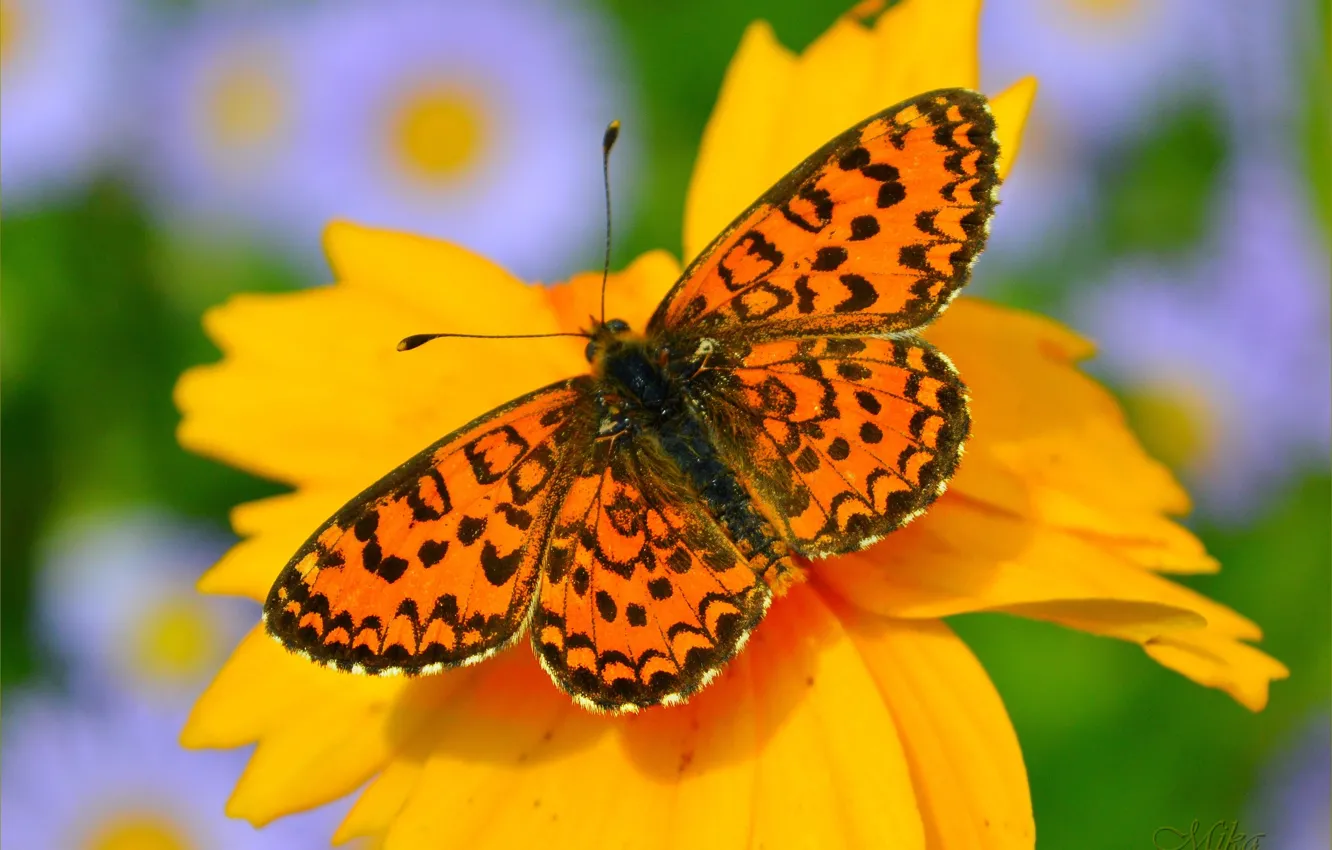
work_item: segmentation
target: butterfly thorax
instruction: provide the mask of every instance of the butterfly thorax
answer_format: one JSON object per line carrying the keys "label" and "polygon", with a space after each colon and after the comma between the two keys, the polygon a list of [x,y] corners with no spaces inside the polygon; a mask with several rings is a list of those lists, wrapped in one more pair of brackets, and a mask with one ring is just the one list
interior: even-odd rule
{"label": "butterfly thorax", "polygon": [[629,331],[616,334],[594,337],[587,348],[594,375],[614,391],[618,391],[628,401],[652,408],[666,404],[673,393],[664,372],[665,359],[661,354],[650,350],[646,339]]}
{"label": "butterfly thorax", "polygon": [[766,519],[759,512],[752,497],[741,484],[735,472],[719,456],[716,446],[690,397],[691,379],[697,373],[705,355],[695,348],[684,359],[628,330],[627,324],[615,319],[601,326],[587,350],[599,388],[600,421],[598,429],[600,438],[615,441],[617,451],[646,451],[647,440],[678,468],[712,514],[757,569],[781,573],[790,569],[786,546]]}

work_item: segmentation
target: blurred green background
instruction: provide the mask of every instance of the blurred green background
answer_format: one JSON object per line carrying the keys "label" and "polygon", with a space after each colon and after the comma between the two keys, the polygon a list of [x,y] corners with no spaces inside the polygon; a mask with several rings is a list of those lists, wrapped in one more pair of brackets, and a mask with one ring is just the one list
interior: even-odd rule
{"label": "blurred green background", "polygon": [[[280,491],[278,487],[184,452],[174,441],[173,384],[183,369],[219,357],[200,329],[201,312],[236,292],[289,290],[326,281],[317,265],[263,240],[175,226],[121,160],[109,160],[76,186],[13,203],[6,174],[4,215],[0,220],[3,340],[0,391],[3,592],[0,667],[5,689],[60,687],[68,665],[43,639],[34,599],[46,539],[74,517],[150,504],[223,528],[231,506]],[[952,623],[986,664],[1006,701],[1028,762],[1041,847],[1148,848],[1158,827],[1237,819],[1245,831],[1274,833],[1278,825],[1264,822],[1259,780],[1293,749],[1308,745],[1310,724],[1327,729],[1332,669],[1332,562],[1326,434],[1242,505],[1201,511],[1188,522],[1224,566],[1221,574],[1180,580],[1257,621],[1267,633],[1261,647],[1291,668],[1291,678],[1273,685],[1270,706],[1257,715],[1156,665],[1133,646],[1001,615],[961,618]],[[1136,121],[1090,128],[1097,144],[1086,144],[1073,116],[1064,143],[1076,150],[1077,211],[1050,238],[1037,233],[979,264],[977,290],[986,296],[1078,323],[1080,299],[1144,267],[1173,269],[1195,263],[1215,246],[1228,177],[1242,157],[1273,156],[1306,194],[1298,207],[1324,247],[1332,230],[1332,140],[1329,136],[1328,2],[1302,5],[1304,41],[1276,45],[1291,61],[1289,118],[1267,152],[1251,152],[1228,109],[1224,78],[1196,72],[1177,99],[1143,106]],[[608,0],[587,8],[624,78],[615,96],[632,105],[630,174],[619,187],[614,267],[653,247],[679,251],[685,191],[701,135],[728,63],[748,22],[764,17],[786,45],[799,51],[829,26],[845,5],[794,0],[654,3]],[[1136,395],[1130,368],[1104,370],[1148,444],[1163,457],[1176,458],[1179,429]],[[162,30],[198,12],[198,4],[163,3],[138,10]],[[555,272],[600,265],[594,229]],[[1311,302],[1323,305],[1321,350],[1326,358],[1326,264]],[[1328,387],[1291,385],[1288,391],[1326,400]],[[1037,168],[1041,149],[1032,146],[1017,167]],[[570,211],[599,225],[597,207]],[[1211,479],[1182,470],[1193,485],[1205,488]],[[998,1],[987,11],[987,25],[1006,11]],[[141,115],[140,131],[159,113]],[[1039,190],[1022,203],[1039,206]]]}

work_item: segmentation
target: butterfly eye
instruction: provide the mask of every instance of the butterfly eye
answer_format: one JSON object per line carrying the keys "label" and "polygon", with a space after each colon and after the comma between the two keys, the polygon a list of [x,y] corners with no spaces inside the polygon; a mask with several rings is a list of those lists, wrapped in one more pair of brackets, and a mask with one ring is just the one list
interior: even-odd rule
{"label": "butterfly eye", "polygon": [[607,330],[614,334],[618,334],[626,332],[630,330],[630,326],[626,321],[618,319],[613,319],[605,323]]}
{"label": "butterfly eye", "polygon": [[589,341],[585,349],[585,357],[589,362],[593,362],[599,349],[599,345],[596,339]]}

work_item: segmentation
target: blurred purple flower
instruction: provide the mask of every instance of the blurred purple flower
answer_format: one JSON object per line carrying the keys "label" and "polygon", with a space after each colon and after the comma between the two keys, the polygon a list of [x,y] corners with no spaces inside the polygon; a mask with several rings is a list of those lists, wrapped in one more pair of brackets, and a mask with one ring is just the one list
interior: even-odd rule
{"label": "blurred purple flower", "polygon": [[[1193,482],[1200,507],[1215,516],[1234,519],[1250,514],[1297,468],[1308,463],[1326,467],[1332,426],[1332,356],[1329,352],[1328,254],[1312,221],[1308,200],[1284,166],[1268,159],[1244,158],[1233,165],[1215,229],[1198,259],[1182,267],[1153,267],[1140,262],[1123,265],[1103,286],[1086,291],[1072,307],[1074,322],[1102,346],[1098,367],[1127,393],[1131,412],[1138,401],[1149,444],[1155,429],[1173,438],[1158,442]],[[1186,442],[1175,452],[1166,444]]]}
{"label": "blurred purple flower", "polygon": [[36,579],[39,635],[66,663],[74,692],[91,695],[119,692],[186,706],[206,685],[240,637],[258,622],[258,607],[249,601],[203,597],[194,588],[199,575],[216,561],[234,541],[229,535],[207,524],[179,520],[161,512],[144,510],[116,513],[69,523],[48,541]]}
{"label": "blurred purple flower", "polygon": [[1250,811],[1245,823],[1250,833],[1261,831],[1265,834],[1261,842],[1262,850],[1323,850],[1332,845],[1332,738],[1329,717],[1325,714],[1312,719],[1293,741],[1278,750],[1261,773],[1250,803]]}
{"label": "blurred purple flower", "polygon": [[1095,147],[1124,137],[1126,129],[1141,126],[1157,109],[1193,86],[1205,74],[1209,42],[1202,36],[1219,3],[1213,0],[989,0],[984,6],[980,31],[983,84],[986,91],[998,91],[1022,76],[1035,75],[1042,85],[1038,101],[1048,103],[1049,121],[1065,125],[1080,143]]}
{"label": "blurred purple flower", "polygon": [[1221,96],[1234,146],[1255,155],[1291,156],[1288,148],[1304,105],[1302,85],[1303,64],[1318,51],[1318,33],[1314,5],[1306,0],[1266,0],[1260,5],[1233,0],[1213,6],[1207,40],[1210,90]]}
{"label": "blurred purple flower", "polygon": [[0,166],[5,212],[41,203],[83,184],[116,150],[125,128],[121,106],[126,93],[125,63],[134,47],[130,42],[136,33],[128,0],[0,0]]}
{"label": "blurred purple flower", "polygon": [[[154,169],[169,207],[216,213],[269,231],[309,254],[327,220],[340,217],[447,238],[495,258],[525,277],[555,277],[572,271],[576,262],[595,255],[601,228],[600,137],[608,120],[626,116],[620,73],[605,50],[611,40],[600,21],[571,1],[501,0],[487,4],[393,0],[371,4],[332,0],[288,13],[224,22],[208,17],[180,44],[165,101],[170,119],[156,141],[161,153],[144,163]],[[632,173],[627,157],[619,156],[617,172]],[[628,149],[642,134],[630,131]]]}
{"label": "blurred purple flower", "polygon": [[1289,138],[1298,92],[1301,34],[1307,34],[1308,4],[1298,0],[1272,0],[1259,6],[1237,0],[989,0],[984,6],[981,33],[983,89],[998,92],[1022,76],[1035,75],[1041,87],[1031,113],[1029,139],[1002,194],[1004,206],[996,219],[992,253],[1027,257],[1089,220],[1090,174],[1095,158],[1169,119],[1169,110],[1184,102],[1213,98],[1229,124],[1231,148],[1274,151]]}
{"label": "blurred purple flower", "polygon": [[1035,75],[1040,86],[1029,120],[1028,140],[1001,195],[1002,206],[996,218],[990,253],[999,257],[1019,259],[1031,256],[1076,228],[1088,226],[1092,213],[1092,173],[1095,156],[1149,124],[1162,106],[1182,98],[1201,77],[1207,51],[1198,38],[1198,22],[1212,8],[1210,0],[990,0],[984,4],[980,29],[982,86],[987,91],[1000,91],[1022,76]]}
{"label": "blurred purple flower", "polygon": [[1093,174],[1088,158],[1076,140],[1058,122],[1049,120],[1050,109],[1038,92],[1024,132],[1022,149],[1000,191],[1000,205],[993,222],[984,262],[977,268],[976,289],[984,286],[998,265],[1031,257],[1073,230],[1090,226],[1094,212],[1094,187]]}
{"label": "blurred purple flower", "polygon": [[192,848],[196,850],[255,850],[327,847],[327,842],[314,837],[327,835],[346,805],[297,816],[260,830],[224,815],[222,806],[249,756],[244,750],[187,752],[176,743],[183,715],[129,702],[74,707],[45,695],[5,693],[3,733],[4,759],[0,774],[0,804],[5,812],[0,824],[0,843],[8,850],[49,850],[53,848]]}
{"label": "blurred purple flower", "polygon": [[301,158],[297,128],[302,109],[303,87],[299,58],[302,23],[294,9],[245,5],[222,7],[214,4],[178,26],[167,26],[158,36],[159,44],[140,68],[144,92],[141,153],[135,160],[151,197],[171,222],[187,224],[214,235],[281,235],[300,210],[299,199],[293,197],[287,176]]}

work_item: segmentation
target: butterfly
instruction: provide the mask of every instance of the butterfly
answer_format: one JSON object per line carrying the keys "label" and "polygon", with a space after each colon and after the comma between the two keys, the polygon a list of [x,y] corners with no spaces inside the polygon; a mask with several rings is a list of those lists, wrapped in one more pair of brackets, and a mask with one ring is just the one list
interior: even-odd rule
{"label": "butterfly", "polygon": [[846,130],[803,161],[732,222],[682,274],[640,334],[620,319],[594,320],[586,350],[591,371],[534,391],[491,411],[432,444],[356,496],[314,532],[281,571],[264,605],[265,628],[287,648],[325,665],[361,673],[422,675],[482,661],[529,635],[537,658],[556,684],[586,709],[617,712],[682,702],[708,683],[743,646],[798,562],[863,549],[919,515],[942,493],[959,462],[970,425],[966,388],[949,359],[917,334],[958,294],[985,243],[999,182],[994,119],[982,94],[944,88],[912,97]]}

